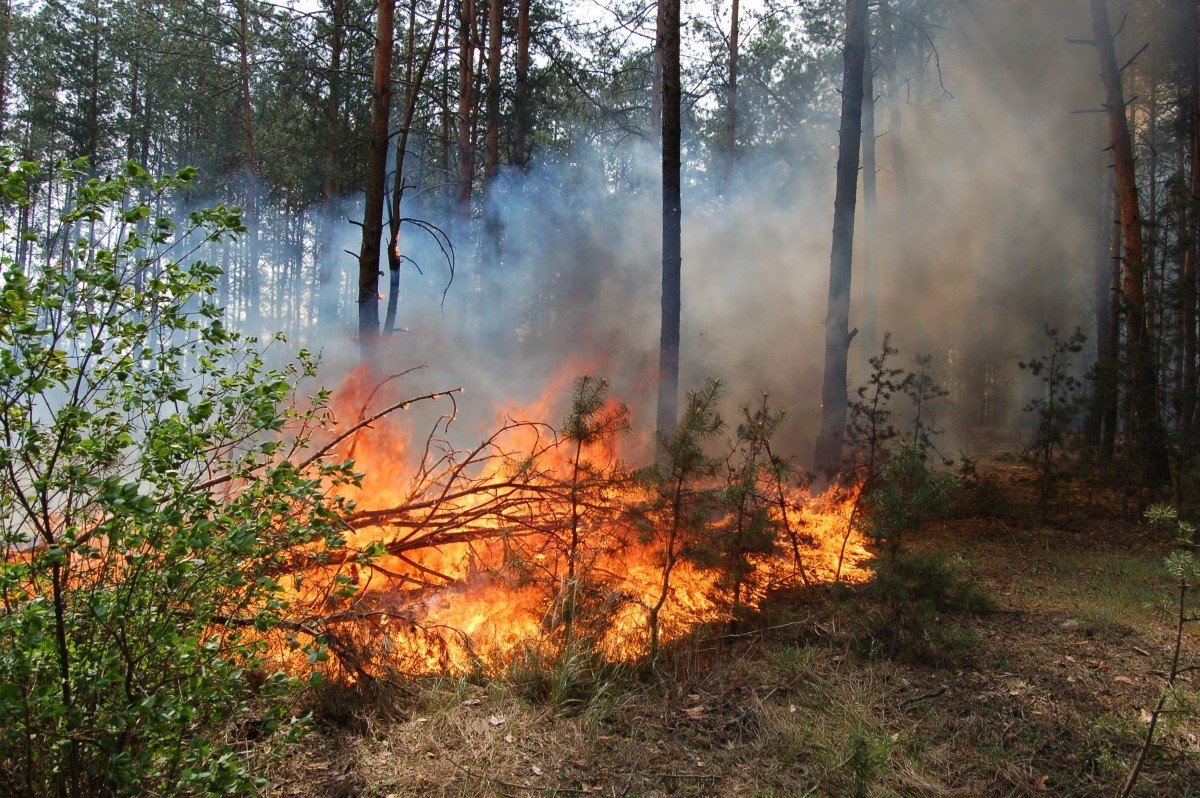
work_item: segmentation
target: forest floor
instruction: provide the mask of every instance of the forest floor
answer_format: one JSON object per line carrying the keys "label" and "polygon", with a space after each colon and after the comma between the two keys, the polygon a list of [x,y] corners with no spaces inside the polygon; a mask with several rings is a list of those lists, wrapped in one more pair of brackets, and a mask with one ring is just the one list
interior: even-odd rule
{"label": "forest floor", "polygon": [[[438,679],[368,696],[329,692],[317,713],[316,727],[271,778],[270,795],[380,798],[412,796],[1113,796],[1144,735],[1146,711],[1156,702],[1162,681],[1153,674],[1168,658],[1174,626],[1152,606],[1169,595],[1163,564],[1169,536],[1136,521],[1136,501],[1092,476],[1064,477],[1052,510],[1042,517],[1032,469],[1014,456],[989,459],[951,517],[933,524],[911,543],[915,549],[959,557],[996,606],[987,614],[937,617],[937,656],[882,657],[863,621],[879,611],[862,590],[826,586],[775,598],[763,612],[763,631],[723,640],[695,640],[672,650],[659,680],[650,682],[610,673],[571,673],[577,690],[550,701],[555,673],[525,674],[498,680]],[[1172,748],[1151,754],[1136,796],[1200,795],[1200,723],[1173,715],[1158,738]],[[1200,652],[1200,639],[1193,633],[1187,642],[1193,658]]]}

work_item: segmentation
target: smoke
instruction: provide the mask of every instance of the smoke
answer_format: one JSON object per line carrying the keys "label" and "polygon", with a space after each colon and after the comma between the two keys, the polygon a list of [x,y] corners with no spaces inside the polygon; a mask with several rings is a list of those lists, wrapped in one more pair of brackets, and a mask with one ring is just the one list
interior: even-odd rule
{"label": "smoke", "polygon": [[[876,77],[879,181],[878,223],[866,231],[860,189],[851,326],[861,326],[867,302],[877,303],[880,333],[891,331],[904,367],[919,353],[929,353],[964,427],[1015,421],[1026,387],[1015,361],[1043,349],[1043,324],[1090,329],[1095,237],[1107,234],[1102,117],[1074,112],[1098,107],[1102,95],[1091,48],[1069,45],[1067,37],[1086,38],[1089,25],[1085,2],[1016,0],[1007,3],[952,3],[928,30],[937,50],[910,31],[910,47],[901,52],[901,139],[909,167],[909,190],[902,197],[894,175],[883,71]],[[476,242],[484,224],[437,216],[433,203],[414,197],[404,213],[436,223],[456,241],[458,274],[442,300],[447,276],[434,240],[406,225],[400,246],[425,272],[403,268],[397,332],[382,344],[385,373],[427,362],[430,368],[406,378],[405,391],[462,385],[468,390],[460,405],[464,434],[477,435],[496,419],[497,408],[534,408],[554,423],[565,413],[570,379],[585,372],[605,376],[634,409],[636,437],[647,440],[653,421],[659,327],[660,231],[657,148],[628,141],[609,150],[589,146],[560,159],[541,158],[528,174],[506,173],[486,204],[502,231],[497,257]],[[786,144],[746,154],[724,192],[715,191],[711,158],[695,141],[686,146],[681,386],[694,390],[710,375],[729,385],[725,416],[766,390],[792,413],[780,447],[807,464],[818,421],[836,148],[836,94]],[[326,328],[308,342],[324,348],[330,383],[357,358],[352,342]],[[977,374],[986,363],[1000,386],[991,415],[978,419]],[[862,334],[851,349],[851,388],[863,379],[867,360],[879,347]],[[863,295],[863,269],[868,248],[878,271],[876,297]],[[357,251],[359,228],[346,225],[336,249]],[[352,259],[344,259],[343,286],[353,286]],[[741,111],[751,125],[758,108]]]}

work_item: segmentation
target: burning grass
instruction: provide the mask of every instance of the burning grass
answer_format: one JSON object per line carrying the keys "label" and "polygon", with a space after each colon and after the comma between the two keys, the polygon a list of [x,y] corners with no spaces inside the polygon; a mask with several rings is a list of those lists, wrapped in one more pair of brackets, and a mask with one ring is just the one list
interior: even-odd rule
{"label": "burning grass", "polygon": [[[280,574],[300,611],[299,628],[320,629],[334,656],[328,668],[346,679],[385,674],[496,672],[532,650],[551,657],[586,649],[607,662],[633,662],[704,625],[732,622],[777,587],[835,580],[860,580],[865,548],[850,519],[858,491],[839,487],[815,496],[765,444],[745,445],[743,425],[720,457],[696,452],[691,467],[632,469],[621,456],[628,409],[609,397],[605,382],[587,377],[577,381],[565,423],[520,420],[526,411],[549,415],[555,396],[547,396],[525,411],[509,413],[476,445],[466,449],[449,443],[457,408],[453,400],[422,438],[389,417],[365,425],[374,404],[386,404],[399,379],[375,383],[361,370],[351,375],[335,396],[335,411],[347,429],[363,425],[328,451],[330,457],[352,458],[362,481],[343,495],[352,501],[343,542],[292,552]],[[759,538],[753,548],[747,544],[752,526]],[[723,424],[712,410],[714,430]]]}

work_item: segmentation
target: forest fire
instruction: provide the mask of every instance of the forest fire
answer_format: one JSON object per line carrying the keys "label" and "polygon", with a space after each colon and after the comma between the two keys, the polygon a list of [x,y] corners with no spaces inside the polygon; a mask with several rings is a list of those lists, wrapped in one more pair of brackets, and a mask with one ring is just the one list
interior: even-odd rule
{"label": "forest fire", "polygon": [[[517,421],[515,413],[505,414],[497,429],[472,449],[455,449],[446,439],[453,407],[420,439],[389,418],[357,430],[333,455],[353,459],[362,484],[344,492],[353,503],[343,548],[298,554],[288,570],[297,576],[295,598],[325,619],[336,664],[348,678],[382,669],[406,673],[493,670],[528,651],[551,652],[582,644],[609,661],[632,661],[705,625],[728,623],[756,606],[773,588],[863,577],[864,545],[850,521],[858,489],[835,488],[814,497],[783,469],[756,468],[739,510],[730,507],[736,445],[710,471],[674,475],[676,494],[665,494],[648,469],[637,471],[624,464],[617,435],[598,435],[587,443],[543,422]],[[361,369],[349,376],[335,397],[335,413],[343,426],[368,417],[368,407],[391,390],[387,383],[374,384]],[[520,412],[547,417],[566,380],[554,380],[541,400]],[[767,541],[736,548],[749,531],[750,515]],[[605,397],[595,412],[617,414],[619,403]]]}

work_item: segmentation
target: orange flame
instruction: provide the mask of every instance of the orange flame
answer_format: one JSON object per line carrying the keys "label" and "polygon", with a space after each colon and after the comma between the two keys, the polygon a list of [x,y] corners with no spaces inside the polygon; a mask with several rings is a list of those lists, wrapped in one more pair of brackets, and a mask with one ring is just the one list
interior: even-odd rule
{"label": "orange flame", "polygon": [[[651,610],[663,594],[665,557],[662,542],[635,528],[622,511],[645,500],[645,489],[628,481],[599,479],[584,488],[573,470],[575,452],[548,425],[511,422],[515,418],[549,418],[556,397],[566,393],[570,379],[556,379],[533,405],[500,414],[502,432],[477,449],[454,453],[434,439],[416,438],[397,421],[383,420],[346,441],[337,455],[354,458],[356,470],[363,473],[362,487],[351,495],[357,506],[344,552],[324,552],[310,561],[294,589],[294,599],[331,618],[353,621],[371,661],[389,661],[409,671],[459,671],[496,667],[528,646],[562,646],[564,623],[589,636],[597,652],[612,660],[633,660],[647,653]],[[862,581],[867,551],[851,520],[859,489],[835,489],[814,497],[802,486],[777,486],[778,502],[770,511],[779,535],[777,553],[752,559],[757,579],[743,591],[741,605],[756,608],[771,588],[791,584],[833,581],[836,571],[844,581]],[[718,572],[681,558],[673,567],[659,617],[660,643],[669,643],[702,626],[729,620],[731,608]],[[338,414],[347,424],[366,416],[365,406],[378,389],[367,370],[353,372],[335,395]],[[591,473],[616,463],[615,451],[586,451]],[[573,508],[580,541],[574,565],[567,560]],[[332,586],[337,582],[354,590],[340,594]]]}

